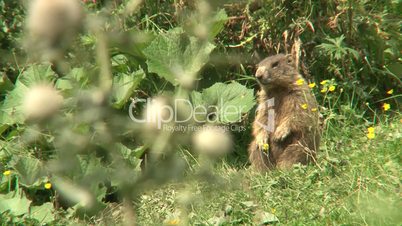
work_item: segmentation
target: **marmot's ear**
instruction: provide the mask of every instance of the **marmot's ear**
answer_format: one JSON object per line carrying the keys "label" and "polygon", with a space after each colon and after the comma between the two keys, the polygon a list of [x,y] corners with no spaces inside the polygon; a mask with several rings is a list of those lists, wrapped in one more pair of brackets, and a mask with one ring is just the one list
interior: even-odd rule
{"label": "marmot's ear", "polygon": [[294,58],[291,54],[287,54],[289,55],[286,55],[286,60],[289,65],[294,65]]}

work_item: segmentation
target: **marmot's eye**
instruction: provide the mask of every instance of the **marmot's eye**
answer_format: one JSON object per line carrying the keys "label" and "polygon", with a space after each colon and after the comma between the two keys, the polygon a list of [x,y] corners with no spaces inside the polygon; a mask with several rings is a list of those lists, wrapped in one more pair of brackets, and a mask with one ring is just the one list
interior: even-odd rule
{"label": "marmot's eye", "polygon": [[276,63],[273,63],[271,67],[274,68],[276,68],[279,64],[279,62],[274,62]]}

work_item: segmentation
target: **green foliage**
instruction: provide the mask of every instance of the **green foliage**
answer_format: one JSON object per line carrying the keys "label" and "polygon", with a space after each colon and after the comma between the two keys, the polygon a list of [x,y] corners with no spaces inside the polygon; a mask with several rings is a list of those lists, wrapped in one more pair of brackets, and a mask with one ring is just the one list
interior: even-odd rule
{"label": "green foliage", "polygon": [[55,220],[55,216],[52,209],[53,209],[53,204],[48,202],[49,203],[44,203],[43,205],[39,206],[33,206],[31,209],[30,218],[32,218],[38,220],[41,224],[45,224],[53,222]]}
{"label": "green foliage", "polygon": [[[375,128],[379,139],[368,140],[362,127],[349,126],[340,130],[338,126],[331,130],[321,144],[317,165],[307,167],[298,165],[287,171],[272,171],[264,174],[258,173],[244,167],[238,168],[225,158],[212,169],[216,175],[207,184],[202,181],[195,181],[188,183],[185,189],[181,183],[173,183],[151,192],[147,192],[140,198],[140,221],[146,224],[154,222],[160,222],[164,219],[168,219],[173,213],[177,213],[175,219],[182,222],[187,220],[189,225],[209,224],[219,222],[223,225],[257,225],[263,222],[277,223],[288,225],[321,225],[325,222],[331,225],[336,224],[377,225],[399,225],[402,221],[401,215],[398,211],[402,204],[398,192],[394,192],[400,185],[400,152],[399,148],[402,129],[398,120],[394,120],[386,124],[381,124]],[[186,203],[192,203],[188,211],[183,213]],[[164,207],[156,210],[153,208],[157,204]]]}
{"label": "green foliage", "polygon": [[18,181],[20,185],[27,187],[38,187],[40,186],[42,181],[40,180],[44,175],[43,168],[44,170],[42,163],[36,158],[31,157],[27,156],[13,156],[13,157],[9,164],[16,172],[18,177]]}
{"label": "green foliage", "polygon": [[344,46],[344,42],[343,42],[345,38],[342,34],[339,38],[330,39],[330,38],[326,40],[330,43],[324,43],[317,46],[317,48],[323,51],[323,54],[327,55],[330,57],[331,61],[338,60],[338,61],[346,57],[346,58],[351,56],[358,60],[359,56],[358,52],[350,48]]}
{"label": "green foliage", "polygon": [[153,40],[149,46],[144,51],[144,53],[147,58],[148,70],[151,72],[156,73],[175,85],[179,84],[180,81],[187,79],[187,77],[193,78],[207,61],[211,52],[215,47],[214,45],[208,42],[201,42],[194,37],[189,37],[180,29],[169,30],[168,34],[162,34]]}
{"label": "green foliage", "polygon": [[120,108],[124,106],[127,102],[129,98],[133,93],[134,89],[139,85],[145,74],[142,70],[140,70],[130,74],[121,74],[113,78],[113,92],[112,96],[114,100],[113,106],[117,108]]}
{"label": "green foliage", "polygon": [[[283,224],[290,225],[351,224],[400,225],[400,197],[394,192],[400,188],[400,109],[402,65],[401,60],[401,1],[291,1],[273,0],[228,2],[198,1],[144,1],[136,7],[137,1],[82,1],[86,16],[80,27],[81,32],[68,49],[62,50],[53,58],[32,58],[35,52],[25,53],[22,49],[29,33],[21,33],[26,12],[21,2],[6,0],[0,2],[0,157],[0,222],[7,224],[39,225],[46,224],[95,224],[116,225],[136,219],[138,224],[227,225]],[[300,48],[301,72],[310,81],[316,84],[312,89],[318,100],[324,124],[323,142],[315,166],[296,166],[288,171],[273,171],[266,174],[257,174],[247,167],[246,148],[250,140],[250,124],[255,103],[254,90],[256,84],[253,77],[255,63],[267,55],[279,52],[290,53],[292,45],[299,39],[302,43]],[[206,156],[193,150],[192,143],[196,142],[197,131],[188,128],[202,129],[205,124],[219,125],[226,129],[241,125],[243,130],[231,132],[235,151],[213,165]],[[24,107],[28,91],[37,84],[54,85],[55,91],[63,95],[63,105],[44,120],[27,120]],[[186,100],[194,106],[195,119],[180,123],[162,120],[188,113],[184,106],[173,106],[176,99]],[[161,121],[133,122],[130,117],[139,118],[149,116]],[[375,138],[370,139],[364,131],[375,126]],[[156,126],[188,129],[184,131],[166,131]],[[45,28],[46,37],[60,37]],[[148,104],[141,101],[152,97],[159,101]]]}
{"label": "green foliage", "polygon": [[24,195],[18,194],[18,192],[14,192],[16,193],[9,193],[5,195],[0,195],[0,213],[2,213],[6,211],[8,211],[15,216],[20,216],[29,212],[29,206],[31,202],[31,201],[27,199]]}
{"label": "green foliage", "polygon": [[192,102],[194,106],[203,106],[208,110],[203,115],[203,111],[197,112],[197,116],[201,118],[198,120],[205,120],[209,117],[209,120],[218,122],[223,123],[229,123],[240,122],[242,118],[242,115],[250,111],[253,106],[255,105],[253,93],[253,90],[247,88],[236,82],[228,84],[216,83],[212,86],[208,88],[203,90],[202,93],[193,91],[191,95]]}

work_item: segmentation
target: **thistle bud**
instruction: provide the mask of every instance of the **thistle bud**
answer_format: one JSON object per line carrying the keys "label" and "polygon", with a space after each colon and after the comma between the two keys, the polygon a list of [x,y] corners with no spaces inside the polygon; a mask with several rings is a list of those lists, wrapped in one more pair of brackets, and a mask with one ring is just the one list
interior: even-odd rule
{"label": "thistle bud", "polygon": [[201,153],[208,155],[215,156],[223,155],[227,153],[231,150],[232,146],[232,142],[231,138],[227,132],[222,128],[214,126],[208,126],[204,127],[193,135],[193,142],[195,149]]}
{"label": "thistle bud", "polygon": [[162,125],[173,121],[173,113],[174,115],[173,109],[170,105],[169,102],[166,98],[162,97],[157,97],[151,101],[148,101],[147,104],[146,108],[143,114],[144,119],[146,123],[146,129],[155,130],[160,130],[162,129]]}
{"label": "thistle bud", "polygon": [[30,88],[27,92],[23,100],[22,106],[24,115],[29,119],[39,120],[49,117],[57,111],[61,106],[63,102],[63,98],[54,87],[48,84],[44,84],[40,85],[37,85]]}
{"label": "thistle bud", "polygon": [[41,51],[47,56],[45,57],[51,59],[56,57],[55,55],[60,53],[64,48],[68,47],[81,24],[83,16],[81,6],[79,0],[33,0],[30,4],[27,20],[27,27],[30,43],[30,48],[34,48],[34,50]]}

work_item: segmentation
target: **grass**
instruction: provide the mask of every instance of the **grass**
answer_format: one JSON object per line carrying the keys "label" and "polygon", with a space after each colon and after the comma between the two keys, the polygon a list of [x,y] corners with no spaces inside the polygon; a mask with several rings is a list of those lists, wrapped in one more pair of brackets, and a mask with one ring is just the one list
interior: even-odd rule
{"label": "grass", "polygon": [[[213,174],[207,181],[197,180],[172,183],[158,189],[147,192],[141,196],[137,215],[140,225],[180,224],[185,225],[253,225],[270,222],[282,225],[402,225],[402,215],[399,211],[402,207],[400,178],[401,168],[402,122],[396,118],[388,123],[379,124],[376,128],[376,137],[370,141],[366,136],[366,128],[351,127],[337,128],[337,133],[327,134],[322,143],[317,166],[295,166],[292,170],[282,172],[278,170],[262,174],[255,172],[247,166],[242,167],[234,166],[226,160],[222,160],[213,167]],[[203,166],[193,166],[193,170],[189,173],[189,177],[202,171]]]}

